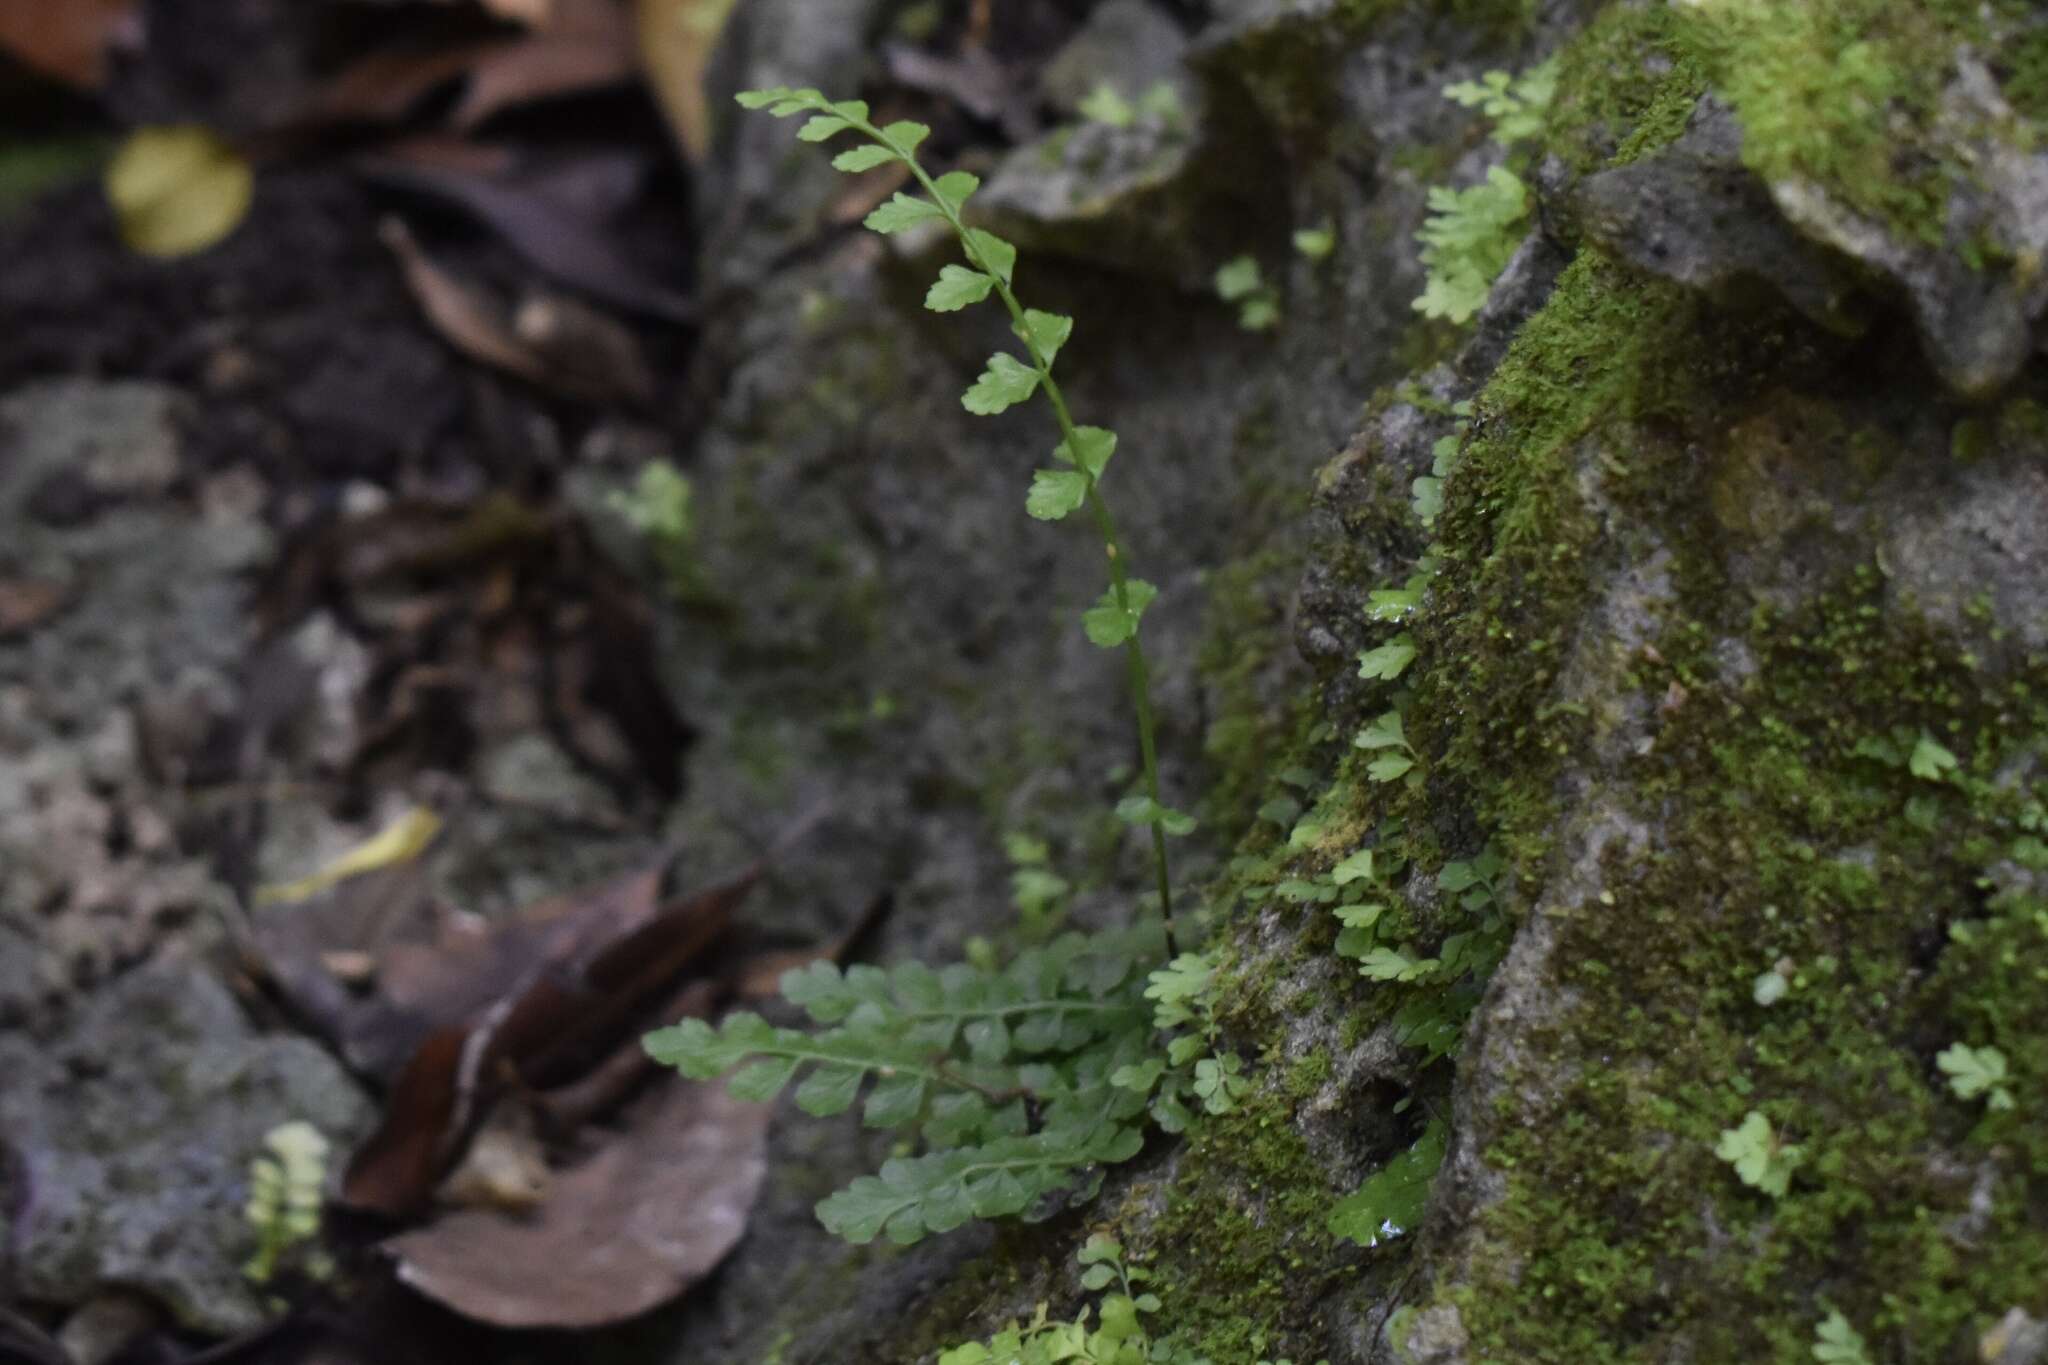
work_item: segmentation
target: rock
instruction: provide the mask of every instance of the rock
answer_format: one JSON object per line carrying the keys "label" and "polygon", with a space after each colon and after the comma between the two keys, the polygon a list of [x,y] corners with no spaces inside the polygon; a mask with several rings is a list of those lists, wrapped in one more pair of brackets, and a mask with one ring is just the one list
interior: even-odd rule
{"label": "rock", "polygon": [[1188,288],[1203,288],[1216,265],[1229,256],[1229,243],[1211,238],[1218,219],[1210,211],[1238,183],[1201,156],[1201,105],[1187,101],[1170,111],[1138,113],[1125,127],[1082,119],[1006,155],[973,201],[993,228],[1025,248],[1132,271],[1164,276]]}
{"label": "rock", "polygon": [[240,1270],[254,1242],[243,1220],[247,1165],[269,1130],[289,1120],[306,1120],[342,1147],[366,1129],[370,1108],[351,1078],[311,1041],[256,1033],[215,978],[191,965],[164,965],[135,971],[96,995],[56,1037],[40,1045],[15,1035],[0,1036],[0,1070],[10,1082],[0,1093],[0,1131],[22,1175],[7,1239],[14,1286],[27,1300],[82,1305],[115,1288],[147,1294],[189,1329],[222,1335],[246,1331],[261,1322],[267,1310]]}
{"label": "rock", "polygon": [[125,1291],[115,1291],[92,1299],[67,1318],[57,1336],[74,1365],[105,1365],[161,1324],[162,1311],[147,1298]]}
{"label": "rock", "polygon": [[1135,101],[1163,82],[1186,98],[1191,84],[1183,63],[1189,40],[1171,16],[1146,0],[1108,0],[1091,11],[1079,32],[1046,64],[1038,79],[1042,97],[1069,117],[1079,117],[1078,106],[1099,87],[1107,84],[1126,100]]}
{"label": "rock", "polygon": [[1700,101],[1683,136],[1664,149],[1640,161],[1588,177],[1578,188],[1575,207],[1585,234],[1606,249],[1639,268],[1725,300],[1737,300],[1744,292],[1775,291],[1820,325],[1849,335],[1863,330],[1871,312],[1861,293],[1861,282],[1839,256],[1805,239],[1778,210],[1767,187],[1742,161],[1742,132],[1733,110],[1710,95]]}
{"label": "rock", "polygon": [[2032,1316],[2020,1307],[2013,1307],[1979,1342],[1979,1355],[1986,1365],[2037,1365],[2048,1358],[2048,1324]]}
{"label": "rock", "polygon": [[744,116],[730,101],[734,91],[782,85],[819,87],[839,98],[853,94],[865,61],[865,36],[879,27],[880,0],[769,0],[736,8],[720,38],[705,85],[727,155],[714,157],[696,172],[703,184],[702,195],[694,195],[706,238],[702,256],[706,295],[734,283],[753,282],[791,246],[819,229],[826,206],[845,188],[843,178],[823,158],[790,154],[791,126],[764,116]]}
{"label": "rock", "polygon": [[[68,380],[33,385],[0,399],[0,524],[12,528],[3,554],[35,578],[66,586],[65,608],[1,643],[0,647],[0,920],[36,927],[36,949],[0,979],[0,1014],[18,1013],[62,983],[85,984],[146,954],[152,945],[226,894],[203,859],[186,857],[172,834],[181,812],[151,777],[177,785],[214,724],[231,713],[242,646],[243,572],[268,552],[269,534],[252,503],[216,505],[204,516],[169,496],[178,471],[178,430],[185,401],[174,389],[147,383]],[[74,480],[84,501],[77,517],[37,518],[37,504],[55,480]],[[173,712],[186,713],[178,724],[152,728]]]}
{"label": "rock", "polygon": [[1914,154],[1969,167],[1971,173],[1956,180],[1945,216],[1943,242],[1934,246],[1851,211],[1822,184],[1793,178],[1772,182],[1771,192],[1783,214],[1807,236],[1849,256],[1889,278],[1907,298],[1929,356],[1950,387],[1965,396],[1986,397],[2010,382],[2037,348],[2036,328],[2048,303],[2048,279],[2038,264],[2048,255],[2048,153],[2031,150],[2028,137],[2013,135],[2023,125],[1980,60],[1962,55],[1944,97],[1932,144]]}

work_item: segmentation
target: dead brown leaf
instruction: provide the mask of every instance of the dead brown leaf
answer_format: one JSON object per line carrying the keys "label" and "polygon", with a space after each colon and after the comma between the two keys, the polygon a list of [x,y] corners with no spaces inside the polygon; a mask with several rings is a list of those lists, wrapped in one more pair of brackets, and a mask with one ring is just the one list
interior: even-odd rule
{"label": "dead brown leaf", "polygon": [[540,357],[550,376],[550,384],[567,392],[626,399],[641,405],[653,401],[656,383],[633,333],[608,314],[572,299],[556,295],[535,295],[522,301],[512,319],[513,336]]}
{"label": "dead brown leaf", "polygon": [[668,122],[687,164],[700,165],[709,155],[713,123],[703,80],[713,50],[738,0],[633,0],[637,50],[647,83]]}
{"label": "dead brown leaf", "polygon": [[632,333],[599,310],[560,296],[536,295],[524,300],[509,320],[494,298],[464,283],[433,261],[398,218],[386,217],[378,233],[397,258],[409,289],[434,329],[455,348],[474,359],[562,395],[599,403],[623,400],[644,404],[653,398],[654,381]]}
{"label": "dead brown leaf", "polygon": [[622,83],[633,75],[633,56],[622,32],[569,32],[541,32],[496,47],[472,65],[465,94],[450,115],[450,121],[457,129],[472,130],[505,109]]}
{"label": "dead brown leaf", "polygon": [[0,577],[0,640],[27,634],[55,615],[69,600],[69,592],[63,585],[43,579]]}
{"label": "dead brown leaf", "polygon": [[554,16],[555,6],[554,0],[481,0],[483,7],[497,17],[532,27],[542,27],[548,24]]}
{"label": "dead brown leaf", "polygon": [[[538,962],[572,958],[609,935],[623,934],[655,917],[663,863],[657,862],[609,882],[539,902],[509,921],[494,925],[475,916],[433,911],[418,864],[364,875],[309,903],[257,916],[253,932],[272,979],[356,1070],[385,1081],[393,1081],[424,1042],[438,1031],[462,1026],[507,992]],[[366,981],[371,993],[357,993]]]}
{"label": "dead brown leaf", "polygon": [[854,947],[887,915],[892,903],[891,895],[885,893],[873,897],[852,924],[839,935],[815,947],[760,953],[740,963],[733,975],[733,992],[743,1000],[767,1000],[779,996],[782,975],[791,970],[803,968],[816,961],[843,962]]}
{"label": "dead brown leaf", "polygon": [[[607,1058],[579,1079],[527,1097],[533,1113],[546,1131],[557,1138],[568,1138],[597,1116],[615,1109],[655,1071],[655,1064],[637,1038],[629,1037]],[[647,1017],[672,1023],[684,1018],[707,1018],[726,994],[725,982],[702,977],[685,983],[667,1000],[647,1013]]]}
{"label": "dead brown leaf", "polygon": [[427,48],[400,46],[373,52],[353,63],[314,91],[295,121],[301,128],[318,128],[340,123],[394,123],[407,117],[433,91],[465,76],[496,53],[516,45],[516,41],[496,37]]}
{"label": "dead brown leaf", "polygon": [[424,194],[454,205],[485,223],[518,253],[549,276],[600,301],[632,313],[677,322],[693,322],[698,314],[694,302],[652,279],[622,253],[614,239],[595,222],[544,193],[488,177],[465,174],[442,165],[420,165],[399,160],[388,154],[361,162],[362,173],[381,183]]}
{"label": "dead brown leaf", "polygon": [[464,1209],[388,1242],[401,1281],[472,1319],[506,1327],[592,1328],[636,1317],[675,1296],[717,1265],[742,1235],[766,1170],[765,1132],[774,1107],[735,1100],[719,1084],[694,1084],[671,1076],[660,1081],[628,1115],[625,1133],[554,1177],[547,1199],[523,1216],[488,1208]]}
{"label": "dead brown leaf", "polygon": [[464,90],[446,122],[456,130],[469,131],[508,108],[624,83],[636,72],[631,29],[624,13],[613,0],[486,0],[486,9],[527,29],[522,33],[493,32],[488,24],[451,24],[404,36],[353,61],[310,93],[287,130],[301,135],[344,124],[391,124],[407,119],[435,92],[461,82]]}
{"label": "dead brown leaf", "polygon": [[513,335],[508,322],[492,300],[454,277],[432,262],[400,219],[388,216],[379,223],[379,237],[399,261],[408,288],[437,333],[458,350],[476,360],[540,385],[549,375],[545,361]]}
{"label": "dead brown leaf", "polygon": [[70,1353],[57,1341],[28,1319],[16,1313],[5,1304],[0,1304],[0,1359],[21,1365],[73,1365]]}
{"label": "dead brown leaf", "polygon": [[[680,760],[693,735],[663,688],[653,658],[651,612],[578,520],[501,490],[475,499],[403,497],[376,511],[337,518],[296,535],[256,610],[266,636],[277,639],[335,602],[374,639],[374,686],[362,693],[340,757],[344,779],[377,788],[422,765],[458,771],[471,748],[541,729],[577,766],[615,793],[625,815],[647,794],[672,795],[680,779]],[[279,700],[286,712],[311,706],[311,692],[301,685]],[[609,823],[611,810],[591,807],[591,821]],[[325,949],[360,947],[359,943],[329,940]]]}
{"label": "dead brown leaf", "polygon": [[105,82],[108,72],[108,53],[119,48],[140,48],[143,30],[136,0],[7,0],[0,4],[0,45],[31,68],[82,90],[97,91]]}
{"label": "dead brown leaf", "polygon": [[[538,1090],[568,1082],[594,1067],[649,1000],[726,930],[732,911],[763,873],[759,864],[729,881],[650,914],[646,913],[659,868],[608,886],[602,894],[563,913],[541,907],[478,946],[480,953],[422,959],[410,989],[421,1008],[447,1012],[458,998],[474,1003],[483,982],[497,988],[485,1004],[471,1004],[463,1023],[431,1034],[399,1074],[379,1129],[354,1156],[343,1180],[342,1203],[400,1218],[421,1208],[494,1099],[509,1085]],[[399,982],[385,981],[385,990],[401,994]]]}

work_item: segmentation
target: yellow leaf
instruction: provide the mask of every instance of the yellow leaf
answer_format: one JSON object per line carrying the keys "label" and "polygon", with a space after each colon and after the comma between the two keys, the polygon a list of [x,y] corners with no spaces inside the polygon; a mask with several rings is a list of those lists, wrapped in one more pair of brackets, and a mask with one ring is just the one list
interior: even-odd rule
{"label": "yellow leaf", "polygon": [[350,877],[407,862],[419,855],[436,837],[444,822],[430,809],[416,806],[363,844],[358,845],[309,876],[292,882],[259,887],[254,894],[258,904],[305,900]]}
{"label": "yellow leaf", "polygon": [[712,131],[712,113],[702,85],[711,54],[738,0],[634,0],[638,51],[651,89],[666,118],[687,162],[694,166],[702,163],[709,153]]}
{"label": "yellow leaf", "polygon": [[190,125],[138,128],[120,146],[106,172],[105,189],[115,211],[124,243],[140,254],[169,258],[200,252],[228,237],[246,215],[253,195],[253,172],[249,163],[210,130]]}

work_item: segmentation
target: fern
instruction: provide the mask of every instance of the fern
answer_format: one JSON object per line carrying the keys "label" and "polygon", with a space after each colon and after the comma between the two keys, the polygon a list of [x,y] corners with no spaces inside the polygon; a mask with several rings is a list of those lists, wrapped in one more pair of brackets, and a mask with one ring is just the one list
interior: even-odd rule
{"label": "fern", "polygon": [[[976,1218],[1045,1214],[1069,1199],[1093,1195],[1103,1165],[1129,1159],[1141,1148],[1146,1114],[1172,1132],[1187,1125],[1194,1104],[1213,1114],[1232,1108],[1248,1086],[1240,1059],[1219,1054],[1209,961],[1174,946],[1167,838],[1189,833],[1195,821],[1161,801],[1147,662],[1139,630],[1158,589],[1131,574],[1102,487],[1119,440],[1112,430],[1075,424],[1052,370],[1073,332],[1073,319],[1023,306],[1015,292],[1016,248],[961,217],[980,181],[963,171],[931,177],[914,155],[931,130],[908,120],[877,127],[860,101],[831,101],[816,90],[780,88],[742,93],[738,103],[782,117],[808,113],[798,139],[822,143],[851,132],[866,140],[833,158],[849,174],[899,164],[924,194],[898,192],[864,220],[878,234],[943,225],[957,237],[965,262],[945,264],[925,297],[928,309],[951,313],[996,298],[1008,313],[1023,353],[996,352],[961,398],[969,412],[993,416],[1043,393],[1060,432],[1050,466],[1036,470],[1024,498],[1027,515],[1052,522],[1085,510],[1107,549],[1110,583],[1080,622],[1092,643],[1125,652],[1142,766],[1141,787],[1116,806],[1117,818],[1149,833],[1161,918],[1148,928],[1090,935],[1065,933],[1000,967],[987,944],[970,944],[970,961],[936,969],[914,961],[888,969],[818,963],[784,974],[781,993],[811,1018],[809,1030],[778,1026],[753,1013],[735,1012],[716,1025],[692,1019],[646,1036],[648,1054],[700,1080],[729,1073],[732,1093],[762,1102],[793,1086],[796,1106],[819,1117],[859,1108],[867,1126],[902,1130],[923,1152],[895,1157],[818,1204],[820,1221],[847,1240],[909,1243]],[[1072,887],[1050,870],[1049,849],[1028,837],[1012,836],[1013,893],[1030,939],[1055,929]],[[1103,99],[1096,112],[1121,120],[1125,108]],[[1159,112],[1143,100],[1130,117]]]}
{"label": "fern", "polygon": [[1344,1237],[1369,1247],[1403,1233],[1420,1221],[1431,1186],[1445,1154],[1447,1131],[1440,1121],[1432,1121],[1413,1145],[1400,1153],[1331,1210],[1326,1227],[1334,1235]]}
{"label": "fern", "polygon": [[1528,212],[1528,191],[1519,177],[1504,166],[1489,167],[1485,182],[1462,191],[1436,186],[1428,192],[1429,218],[1417,236],[1424,248],[1420,256],[1428,271],[1424,293],[1415,300],[1414,307],[1428,317],[1464,323],[1483,306],[1494,281],[1505,268],[1520,240],[1517,228]]}
{"label": "fern", "polygon": [[[1418,235],[1427,272],[1424,291],[1412,305],[1426,316],[1463,323],[1478,312],[1519,243],[1529,207],[1528,191],[1519,175],[1504,165],[1488,169],[1484,183],[1461,190],[1435,186],[1428,193],[1429,218]],[[1556,64],[1551,60],[1515,78],[1502,71],[1489,71],[1477,82],[1464,82],[1445,87],[1444,96],[1466,107],[1476,107],[1493,122],[1492,139],[1503,147],[1514,147],[1541,134],[1556,85]]]}
{"label": "fern", "polygon": [[1031,1213],[1056,1207],[1056,1194],[1092,1194],[1093,1168],[1128,1159],[1142,1146],[1141,1124],[1154,1091],[1170,1079],[1165,1067],[1133,1086],[1132,1073],[1154,1052],[1154,1014],[1137,964],[1157,951],[1160,935],[1152,928],[1085,936],[1070,932],[998,969],[956,963],[938,971],[915,961],[889,969],[816,963],[784,974],[782,993],[818,1026],[810,1031],[775,1026],[752,1013],[731,1013],[717,1026],[691,1019],[646,1037],[649,1054],[699,1080],[730,1072],[732,1093],[751,1100],[771,1100],[795,1081],[794,1102],[815,1117],[839,1114],[859,1103],[866,1126],[906,1130],[932,1148],[925,1155],[895,1159],[824,1200],[816,1211],[826,1227],[853,1242],[883,1235],[904,1244],[975,1218]]}

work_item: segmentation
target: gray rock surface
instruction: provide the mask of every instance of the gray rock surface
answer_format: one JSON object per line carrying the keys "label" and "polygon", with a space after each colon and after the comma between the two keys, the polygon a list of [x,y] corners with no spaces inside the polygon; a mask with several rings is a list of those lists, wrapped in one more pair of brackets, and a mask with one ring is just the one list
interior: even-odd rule
{"label": "gray rock surface", "polygon": [[0,1136],[14,1164],[16,1184],[5,1242],[7,1275],[18,1293],[33,1303],[77,1304],[115,1287],[147,1293],[189,1329],[224,1335],[249,1330],[267,1315],[261,1296],[241,1275],[255,1240],[243,1217],[249,1163],[269,1130],[292,1119],[311,1122],[341,1148],[364,1132],[371,1110],[356,1085],[325,1052],[307,1039],[256,1033],[223,987],[202,967],[177,964],[137,970],[97,994],[73,1020],[48,1039],[0,1033]]}
{"label": "gray rock surface", "polygon": [[69,984],[86,983],[144,955],[169,931],[203,918],[223,894],[203,862],[186,855],[175,832],[185,808],[168,794],[213,724],[230,713],[245,636],[246,573],[270,552],[270,539],[254,508],[221,496],[182,506],[171,490],[178,473],[180,396],[160,384],[74,380],[35,385],[0,400],[0,524],[11,528],[0,554],[0,573],[58,584],[65,598],[55,613],[15,639],[0,641],[0,930],[23,944],[0,970],[0,1021]]}

